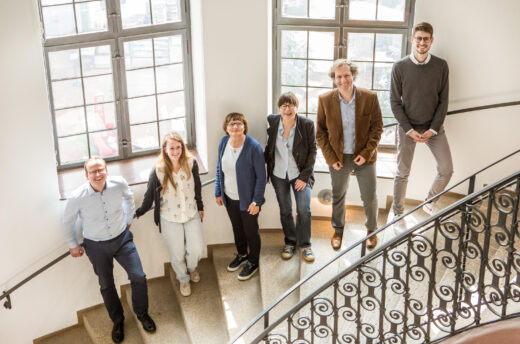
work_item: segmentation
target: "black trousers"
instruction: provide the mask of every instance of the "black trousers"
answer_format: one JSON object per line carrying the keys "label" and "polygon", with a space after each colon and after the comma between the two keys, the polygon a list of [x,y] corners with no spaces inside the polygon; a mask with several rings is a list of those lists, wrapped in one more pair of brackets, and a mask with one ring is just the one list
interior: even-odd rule
{"label": "black trousers", "polygon": [[226,196],[226,209],[232,225],[235,243],[237,250],[240,255],[248,255],[248,261],[253,264],[258,264],[259,260],[261,245],[261,240],[259,232],[258,219],[258,214],[254,215],[250,215],[247,211],[240,211],[240,204],[238,200],[233,200]]}

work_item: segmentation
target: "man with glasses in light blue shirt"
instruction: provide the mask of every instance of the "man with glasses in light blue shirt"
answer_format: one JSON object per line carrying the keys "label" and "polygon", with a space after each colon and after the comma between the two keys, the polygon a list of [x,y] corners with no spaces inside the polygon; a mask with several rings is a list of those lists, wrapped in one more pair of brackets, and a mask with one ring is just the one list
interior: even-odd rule
{"label": "man with glasses in light blue shirt", "polygon": [[[132,234],[129,230],[135,211],[135,207],[133,195],[126,181],[121,177],[108,177],[106,163],[102,158],[91,158],[84,165],[87,182],[74,191],[65,208],[63,219],[66,238],[72,257],[81,257],[85,252],[93,266],[99,281],[101,294],[110,317],[113,322],[112,339],[116,344],[124,340],[124,317],[122,305],[117,293],[113,276],[113,259],[115,258],[128,274],[131,283],[133,308],[144,329],[148,332],[154,332],[156,328],[155,324],[148,314],[148,295],[146,277],[137,251],[134,243]],[[80,219],[84,239],[83,246],[78,245],[75,226]]]}

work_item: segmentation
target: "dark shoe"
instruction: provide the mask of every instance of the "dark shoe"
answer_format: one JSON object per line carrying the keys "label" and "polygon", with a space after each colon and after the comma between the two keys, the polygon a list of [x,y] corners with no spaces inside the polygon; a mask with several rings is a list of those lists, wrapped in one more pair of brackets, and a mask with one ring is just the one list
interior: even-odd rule
{"label": "dark shoe", "polygon": [[373,250],[377,245],[377,236],[373,236],[366,240],[366,246],[368,250]]}
{"label": "dark shoe", "polygon": [[228,271],[232,272],[238,270],[241,265],[246,261],[247,261],[247,255],[242,256],[238,254],[237,254],[235,258],[228,264],[227,269]]}
{"label": "dark shoe", "polygon": [[342,235],[337,232],[334,232],[334,234],[331,240],[332,249],[337,250],[341,248],[342,240]]}
{"label": "dark shoe", "polygon": [[281,256],[284,259],[289,259],[293,256],[294,252],[294,246],[290,245],[285,245],[282,251]]}
{"label": "dark shoe", "polygon": [[239,280],[243,281],[247,280],[253,276],[257,271],[259,266],[257,265],[259,264],[254,264],[248,261],[244,266],[241,272],[239,273],[238,278]]}
{"label": "dark shoe", "polygon": [[156,331],[156,326],[154,322],[151,318],[147,312],[146,314],[139,316],[137,316],[138,320],[141,322],[144,330],[151,333]]}
{"label": "dark shoe", "polygon": [[124,323],[122,320],[121,322],[115,323],[114,323],[112,331],[112,339],[114,343],[119,343],[123,341],[124,339]]}

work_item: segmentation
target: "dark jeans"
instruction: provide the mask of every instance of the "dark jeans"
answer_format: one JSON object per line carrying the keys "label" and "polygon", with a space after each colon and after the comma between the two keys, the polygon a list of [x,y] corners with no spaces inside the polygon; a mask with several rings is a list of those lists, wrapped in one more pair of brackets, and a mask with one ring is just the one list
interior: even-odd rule
{"label": "dark jeans", "polygon": [[[259,260],[261,245],[261,240],[259,232],[258,219],[258,214],[254,215],[250,215],[247,211],[241,211],[239,201],[231,199],[225,195],[226,199],[226,209],[232,225],[235,243],[237,250],[240,255],[248,255],[248,261],[254,264],[258,264]],[[248,252],[248,246],[249,248],[249,255]]]}
{"label": "dark jeans", "polygon": [[[308,183],[303,191],[295,191],[295,183],[296,179],[290,181],[286,179],[279,178],[273,175],[271,179],[277,198],[280,210],[280,215],[282,226],[285,236],[284,240],[286,245],[296,246],[297,243],[300,248],[310,247],[311,229],[311,211],[310,207],[311,193],[311,188]],[[292,187],[296,203],[297,213],[297,222],[295,226],[292,210],[292,201],[290,191]]]}
{"label": "dark jeans", "polygon": [[125,270],[131,283],[132,295],[132,303],[134,311],[137,315],[145,315],[148,311],[148,300],[146,276],[143,270],[140,259],[133,240],[133,234],[127,229],[115,238],[105,241],[95,241],[84,239],[84,246],[86,253],[92,264],[95,272],[99,280],[100,290],[106,307],[110,317],[115,324],[124,320],[123,309],[114,284],[113,271],[113,259],[115,258],[118,262]]}

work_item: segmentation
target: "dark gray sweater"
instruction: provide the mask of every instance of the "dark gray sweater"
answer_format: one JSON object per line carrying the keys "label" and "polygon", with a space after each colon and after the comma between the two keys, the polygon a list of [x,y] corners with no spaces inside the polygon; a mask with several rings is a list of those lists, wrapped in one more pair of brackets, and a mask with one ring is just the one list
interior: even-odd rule
{"label": "dark gray sweater", "polygon": [[392,70],[390,97],[392,111],[400,126],[407,132],[412,128],[421,132],[431,129],[439,132],[443,124],[447,111],[448,106],[449,84],[448,78],[449,74],[448,66],[446,61],[431,54],[431,59],[427,64],[421,65],[417,65],[407,56],[394,64]]}

